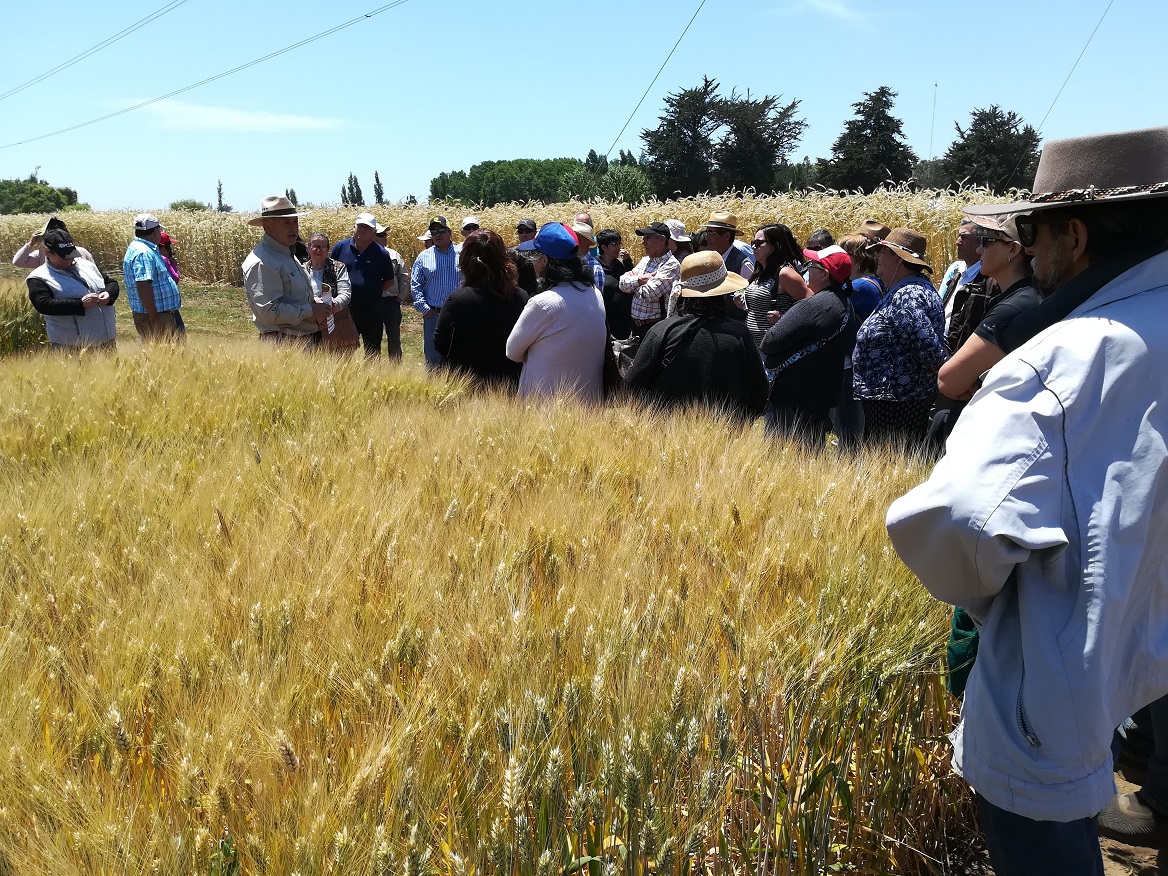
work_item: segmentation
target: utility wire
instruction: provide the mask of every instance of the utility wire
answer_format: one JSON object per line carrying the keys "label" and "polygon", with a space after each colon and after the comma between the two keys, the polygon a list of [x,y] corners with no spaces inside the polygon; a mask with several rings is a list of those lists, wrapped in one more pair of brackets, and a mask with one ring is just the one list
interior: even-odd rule
{"label": "utility wire", "polygon": [[612,151],[632,120],[641,105],[680,43],[705,4],[707,0],[701,0],[696,10],[648,86],[626,121],[604,157],[610,156]]}
{"label": "utility wire", "polygon": [[0,145],[0,150],[41,140],[69,132],[120,116],[178,95],[226,77],[319,40],[386,11],[405,4],[408,0],[396,0],[327,30],[228,70],[154,98],[85,122],[80,123],[55,131],[22,140]]}
{"label": "utility wire", "polygon": [[70,59],[26,82],[0,94],[0,101],[21,92],[68,68],[90,56],[115,43],[153,21],[189,1],[187,0],[172,0],[167,5],[86,50]]}
{"label": "utility wire", "polygon": [[[1041,133],[1049,116],[1086,51],[1115,1],[1110,0],[1063,82],[1038,126],[1037,133]],[[1018,160],[1003,188],[1008,188],[1026,156],[1022,155]]]}

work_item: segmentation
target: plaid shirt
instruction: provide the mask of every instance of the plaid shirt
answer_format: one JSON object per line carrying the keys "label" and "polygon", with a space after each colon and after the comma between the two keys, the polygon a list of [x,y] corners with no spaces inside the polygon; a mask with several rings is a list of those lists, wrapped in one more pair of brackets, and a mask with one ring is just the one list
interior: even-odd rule
{"label": "plaid shirt", "polygon": [[[626,272],[620,277],[619,285],[622,292],[633,295],[631,306],[631,315],[633,319],[645,320],[658,319],[664,316],[662,299],[672,290],[674,283],[680,279],[680,263],[669,251],[655,259],[644,257],[633,270]],[[648,281],[642,285],[638,282],[641,277],[650,277]]]}
{"label": "plaid shirt", "polygon": [[603,266],[595,256],[588,252],[583,256],[582,261],[585,267],[591,271],[593,276],[593,284],[597,290],[603,292],[605,279],[605,272]]}
{"label": "plaid shirt", "polygon": [[169,272],[156,244],[141,238],[136,238],[129,243],[123,262],[123,273],[125,289],[132,312],[142,314],[147,313],[138,294],[137,282],[148,281],[152,283],[155,308],[158,313],[180,309],[181,299],[178,285]]}

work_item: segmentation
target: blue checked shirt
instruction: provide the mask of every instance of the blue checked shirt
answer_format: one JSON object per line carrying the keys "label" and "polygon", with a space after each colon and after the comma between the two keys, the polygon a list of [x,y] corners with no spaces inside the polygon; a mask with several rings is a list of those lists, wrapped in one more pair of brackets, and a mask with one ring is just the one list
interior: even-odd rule
{"label": "blue checked shirt", "polygon": [[132,312],[142,314],[147,312],[141,302],[136,284],[140,281],[148,281],[152,282],[155,308],[157,312],[176,310],[182,305],[179,287],[170,274],[155,243],[136,237],[128,246],[123,261],[124,286]]}
{"label": "blue checked shirt", "polygon": [[603,292],[605,279],[605,272],[603,267],[599,260],[589,251],[583,256],[582,261],[586,269],[591,271],[593,278],[593,284],[597,290]]}
{"label": "blue checked shirt", "polygon": [[462,285],[462,277],[458,267],[458,249],[453,245],[445,254],[435,246],[431,246],[423,251],[415,261],[411,273],[410,287],[415,309],[424,315],[434,308],[441,308],[449,294]]}

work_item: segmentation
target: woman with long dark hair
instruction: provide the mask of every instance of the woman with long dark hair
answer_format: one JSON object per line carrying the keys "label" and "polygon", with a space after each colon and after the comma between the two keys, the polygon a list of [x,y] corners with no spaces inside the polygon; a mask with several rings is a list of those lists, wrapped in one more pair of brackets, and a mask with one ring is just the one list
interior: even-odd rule
{"label": "woman with long dark hair", "polygon": [[840,246],[830,246],[818,251],[806,250],[804,254],[809,263],[809,285],[813,292],[812,296],[796,302],[779,321],[766,332],[761,348],[766,366],[774,371],[767,421],[768,429],[800,438],[813,446],[821,446],[830,426],[829,412],[839,401],[846,356],[854,345],[858,321],[850,305],[852,260]]}
{"label": "woman with long dark hair", "polygon": [[528,300],[527,294],[518,284],[518,268],[508,254],[504,240],[493,230],[483,229],[470,232],[463,242],[458,262],[463,285],[450,294],[442,306],[435,329],[434,346],[449,366],[482,381],[507,385],[513,389],[518,385],[520,366],[506,357],[507,339]]}
{"label": "woman with long dark hair", "polygon": [[811,296],[813,292],[801,275],[802,253],[791,230],[784,224],[774,223],[759,227],[752,242],[755,258],[755,269],[744,292],[746,308],[746,324],[757,344],[761,343],[768,329],[798,301]]}
{"label": "woman with long dark hair", "polygon": [[593,278],[577,254],[578,238],[571,229],[561,223],[548,223],[541,227],[534,241],[536,253],[534,263],[541,291],[529,299],[506,342],[506,355],[515,362],[522,363],[518,389],[519,396],[547,396],[564,393],[585,401],[599,402],[603,397],[603,371],[607,332],[602,293],[593,285]]}

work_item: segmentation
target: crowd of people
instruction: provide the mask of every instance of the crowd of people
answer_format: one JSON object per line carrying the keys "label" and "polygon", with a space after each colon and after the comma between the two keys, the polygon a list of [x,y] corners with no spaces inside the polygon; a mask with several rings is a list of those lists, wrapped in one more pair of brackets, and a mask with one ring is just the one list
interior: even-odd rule
{"label": "crowd of people", "polygon": [[[563,395],[594,403],[619,390],[660,408],[703,404],[742,421],[763,417],[769,430],[821,448],[831,432],[843,448],[874,440],[946,448],[928,481],[892,505],[886,524],[896,550],[934,596],[955,606],[947,682],[965,702],[954,740],[954,765],[972,784],[996,872],[1102,874],[1097,828],[1129,838],[1164,828],[1168,807],[1168,565],[1166,558],[1168,398],[1168,128],[1051,141],[1042,153],[1033,196],[1024,202],[969,208],[955,240],[958,257],[934,286],[926,236],[910,227],[889,228],[875,217],[837,237],[820,228],[801,246],[783,221],[762,224],[746,244],[736,215],[716,210],[697,230],[667,216],[635,230],[643,255],[635,263],[619,231],[595,228],[588,212],[554,223],[518,222],[514,247],[472,215],[462,220],[458,244],[444,215],[431,218],[412,267],[385,243],[387,230],[369,212],[357,215],[351,236],[332,245],[321,231],[301,241],[298,209],[282,196],[266,197],[255,220],[263,236],[241,267],[255,325],[264,342],[379,354],[386,335],[389,355],[400,357],[401,307],[412,305],[422,318],[425,362],[528,397]],[[109,346],[115,342],[112,309],[120,289],[55,217],[16,254],[13,263],[32,268],[28,292],[54,347]],[[121,268],[135,326],[144,341],[182,337],[181,295],[170,243],[156,216],[140,213]],[[1142,791],[1115,796],[1114,758],[1142,762]]]}

